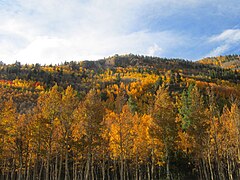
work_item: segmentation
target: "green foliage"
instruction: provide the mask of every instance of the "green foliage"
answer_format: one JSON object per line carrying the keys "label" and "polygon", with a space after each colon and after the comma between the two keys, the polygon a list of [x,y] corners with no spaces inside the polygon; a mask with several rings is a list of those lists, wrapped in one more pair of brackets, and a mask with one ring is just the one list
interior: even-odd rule
{"label": "green foliage", "polygon": [[132,97],[130,96],[128,99],[128,105],[133,115],[135,112],[137,112],[137,108],[138,108],[136,103]]}

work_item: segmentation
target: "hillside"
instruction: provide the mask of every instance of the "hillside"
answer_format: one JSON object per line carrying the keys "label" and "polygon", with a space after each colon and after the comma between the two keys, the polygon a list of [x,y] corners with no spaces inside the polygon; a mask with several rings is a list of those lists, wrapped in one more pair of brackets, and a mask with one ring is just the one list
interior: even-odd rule
{"label": "hillside", "polygon": [[240,56],[238,55],[231,55],[227,56],[223,56],[215,57],[205,58],[201,60],[197,61],[202,64],[206,64],[210,65],[217,66],[221,67],[225,69],[230,69],[235,70],[239,72],[240,70]]}
{"label": "hillside", "polygon": [[[22,92],[30,94],[33,93],[36,101],[37,94],[50,88],[57,83],[60,87],[65,88],[70,85],[81,94],[84,96],[90,89],[96,87],[105,92],[106,85],[109,87],[122,82],[125,84],[130,85],[134,82],[138,82],[147,79],[146,76],[153,77],[154,75],[153,84],[161,80],[168,84],[171,90],[177,90],[182,91],[188,82],[194,82],[198,84],[212,85],[223,88],[222,85],[226,86],[224,88],[235,86],[239,81],[240,74],[228,69],[223,69],[217,66],[211,66],[211,63],[205,64],[206,60],[200,61],[200,63],[196,62],[187,61],[180,59],[172,59],[138,56],[129,54],[131,55],[120,56],[118,55],[97,61],[65,62],[64,64],[58,65],[41,66],[38,64],[26,65],[22,65],[18,62],[11,65],[4,65],[3,62],[0,66],[0,83],[2,88],[7,88],[7,91]],[[18,100],[15,101],[20,101],[21,107],[26,105],[28,107],[33,107],[27,102],[30,100]]]}
{"label": "hillside", "polygon": [[181,59],[171,59],[134,55],[117,55],[96,61],[66,62],[58,65],[22,64],[18,62],[10,65],[0,63],[0,166],[2,179],[50,179],[60,179],[65,176],[69,179],[168,179],[229,179],[238,179],[240,175],[236,167],[238,167],[240,147],[235,143],[239,141],[239,122],[240,74],[237,64],[239,56],[231,56],[210,58],[195,62],[188,61]]}

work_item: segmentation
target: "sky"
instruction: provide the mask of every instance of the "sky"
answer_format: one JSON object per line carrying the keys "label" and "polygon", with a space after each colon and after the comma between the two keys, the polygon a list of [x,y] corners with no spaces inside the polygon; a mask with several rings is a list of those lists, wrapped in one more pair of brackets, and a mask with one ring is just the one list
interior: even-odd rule
{"label": "sky", "polygon": [[172,58],[181,58],[194,61],[202,58],[207,57],[231,54],[240,54],[240,5],[239,0],[132,0],[0,0],[0,60],[7,64],[17,62],[32,64],[38,63],[43,64],[57,64],[66,61],[97,60],[117,54],[121,55],[130,53],[135,54],[153,56]]}

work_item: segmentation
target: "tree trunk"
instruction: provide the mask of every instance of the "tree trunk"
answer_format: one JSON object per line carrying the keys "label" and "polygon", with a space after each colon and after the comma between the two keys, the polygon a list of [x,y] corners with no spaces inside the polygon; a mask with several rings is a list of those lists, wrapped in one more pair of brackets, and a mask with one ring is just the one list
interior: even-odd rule
{"label": "tree trunk", "polygon": [[103,154],[102,167],[102,180],[105,180],[105,156]]}
{"label": "tree trunk", "polygon": [[116,164],[116,160],[114,158],[114,172],[113,177],[114,175],[114,180],[117,180],[118,178],[118,169]]}
{"label": "tree trunk", "polygon": [[168,148],[166,148],[166,175],[167,175],[166,179],[169,180],[170,180],[170,170],[169,163],[170,165],[169,159],[169,155]]}
{"label": "tree trunk", "polygon": [[228,154],[227,157],[227,164],[228,178],[229,180],[233,180],[232,170],[231,165]]}
{"label": "tree trunk", "polygon": [[28,166],[27,169],[26,180],[29,180],[30,178],[30,174],[31,160],[31,154],[29,160],[30,161]]}
{"label": "tree trunk", "polygon": [[91,180],[94,180],[95,179],[94,174],[94,158],[92,154],[91,157]]}
{"label": "tree trunk", "polygon": [[203,163],[200,164],[202,164],[202,168],[204,175],[204,179],[208,179],[208,174],[206,170],[206,168],[205,161],[203,159],[199,160]]}
{"label": "tree trunk", "polygon": [[138,180],[139,179],[138,176],[139,172],[138,163],[138,158],[136,154],[135,161],[135,166],[136,164],[135,171],[135,179]]}
{"label": "tree trunk", "polygon": [[22,178],[22,174],[23,160],[22,156],[20,153],[19,161],[20,165],[19,170],[18,174],[19,172],[18,176],[18,180],[21,180]]}
{"label": "tree trunk", "polygon": [[42,172],[44,164],[43,159],[41,165],[40,171],[39,174],[38,178],[39,176],[39,179],[42,179]]}
{"label": "tree trunk", "polygon": [[160,179],[161,175],[161,168],[162,167],[158,166],[158,177],[159,175],[158,179]]}
{"label": "tree trunk", "polygon": [[11,175],[11,180],[14,179],[15,179],[15,168],[16,170],[15,163],[15,158],[13,161]]}
{"label": "tree trunk", "polygon": [[124,180],[123,175],[124,177],[123,171],[124,166],[123,168],[124,165],[123,158],[121,154],[120,161],[120,179],[123,180]]}
{"label": "tree trunk", "polygon": [[70,179],[69,176],[68,162],[68,146],[67,144],[65,155],[65,178],[63,179],[67,180]]}
{"label": "tree trunk", "polygon": [[151,155],[151,160],[152,158],[151,166],[151,179],[154,179],[154,171],[155,161],[154,152],[152,148]]}
{"label": "tree trunk", "polygon": [[79,179],[77,177],[77,173],[78,167],[77,162],[74,161],[73,164],[73,179],[75,180]]}
{"label": "tree trunk", "polygon": [[208,162],[210,173],[211,180],[214,180],[213,172],[211,163],[210,154],[208,151]]}
{"label": "tree trunk", "polygon": [[55,169],[54,176],[54,180],[57,180],[58,176],[58,155],[56,155],[55,162]]}
{"label": "tree trunk", "polygon": [[126,178],[126,160],[123,160],[123,180],[127,179]]}
{"label": "tree trunk", "polygon": [[107,180],[110,180],[110,164],[109,166],[110,162],[110,158],[108,156],[107,163]]}
{"label": "tree trunk", "polygon": [[91,156],[90,158],[90,152],[88,152],[88,156],[86,164],[85,173],[85,180],[88,180],[89,178],[89,174],[90,164],[90,160]]}
{"label": "tree trunk", "polygon": [[63,161],[62,153],[61,151],[60,160],[59,169],[58,176],[58,180],[62,179],[61,178],[62,169],[62,165]]}
{"label": "tree trunk", "polygon": [[47,155],[46,169],[46,175],[45,179],[48,180],[49,180],[49,173],[50,159],[50,152],[48,152]]}
{"label": "tree trunk", "polygon": [[149,165],[147,163],[146,167],[147,165],[147,174],[148,180],[151,180],[151,177]]}

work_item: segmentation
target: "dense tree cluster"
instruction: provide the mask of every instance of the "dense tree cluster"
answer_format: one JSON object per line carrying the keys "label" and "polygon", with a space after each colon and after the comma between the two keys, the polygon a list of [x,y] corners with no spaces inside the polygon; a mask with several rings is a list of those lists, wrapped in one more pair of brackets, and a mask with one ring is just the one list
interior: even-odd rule
{"label": "dense tree cluster", "polygon": [[199,61],[200,63],[205,64],[213,65],[218,66],[225,68],[232,69],[238,71],[240,70],[240,56],[235,54],[236,55],[221,56],[215,57],[205,58]]}
{"label": "dense tree cluster", "polygon": [[[1,65],[0,96],[0,175],[1,179],[66,179],[174,179],[210,179],[231,180],[240,178],[239,164],[240,160],[240,127],[239,86],[234,78],[227,79],[222,76],[211,77],[207,71],[200,72],[195,68],[193,74],[185,73],[186,69],[181,66],[172,69],[144,64],[148,58],[153,60],[156,58],[129,55],[131,65],[126,65],[125,56],[115,56],[90,65],[72,62],[57,66],[46,66],[34,65],[30,71],[34,73],[44,71],[50,74],[60,74],[62,81],[57,81],[50,80],[50,84],[40,78],[38,81],[23,75],[30,66],[21,66],[18,62],[13,65],[14,69],[6,73],[5,69],[13,66]],[[105,68],[98,71],[90,67],[99,67],[105,63],[104,61],[108,61]],[[177,61],[177,63],[184,63],[196,66],[189,62]],[[17,78],[11,79],[12,74],[18,74]],[[141,61],[133,60],[142,57]],[[161,60],[160,64],[168,60]],[[74,80],[68,83],[69,78]]]}
{"label": "dense tree cluster", "polygon": [[[216,104],[215,96],[210,89],[206,94],[202,94],[196,85],[190,85],[187,90],[184,90],[179,99],[174,99],[166,87],[160,86],[156,93],[152,104],[148,105],[149,112],[139,113],[133,109],[131,105],[125,97],[126,93],[123,85],[118,89],[117,96],[112,99],[108,97],[107,101],[101,100],[100,95],[96,90],[90,90],[83,100],[79,99],[75,90],[70,86],[63,90],[56,85],[48,91],[41,93],[37,100],[37,104],[31,111],[22,114],[17,112],[16,105],[12,99],[2,102],[0,129],[1,145],[0,164],[2,177],[12,179],[91,179],[132,179],[136,178],[149,179],[158,179],[162,177],[173,179],[199,176],[200,179],[234,179],[239,178],[238,164],[240,148],[239,144],[240,120],[240,111],[237,100],[232,102],[221,110]],[[112,107],[108,107],[112,103]]]}

